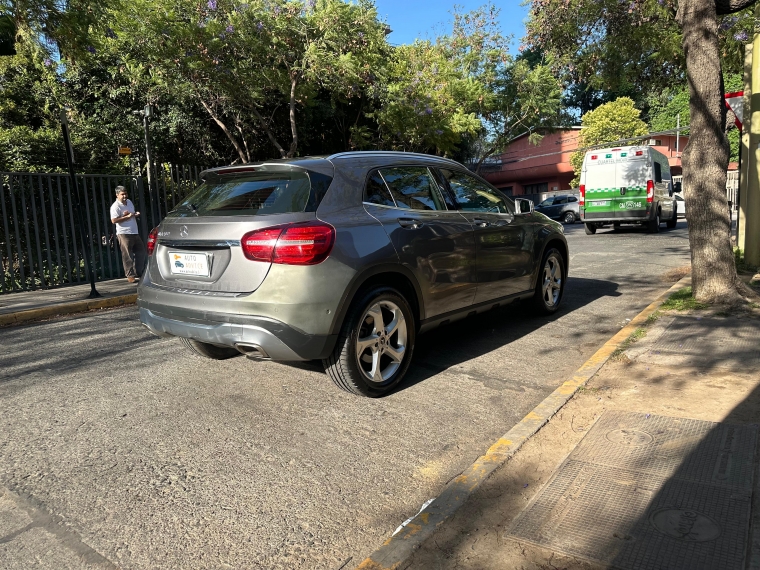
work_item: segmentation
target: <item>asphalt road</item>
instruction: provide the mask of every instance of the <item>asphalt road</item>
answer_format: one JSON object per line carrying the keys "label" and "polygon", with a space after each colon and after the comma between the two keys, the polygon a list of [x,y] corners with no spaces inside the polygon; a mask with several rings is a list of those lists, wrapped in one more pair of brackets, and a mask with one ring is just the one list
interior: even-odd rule
{"label": "asphalt road", "polygon": [[359,398],[339,391],[317,366],[253,362],[241,357],[219,362],[190,355],[177,341],[155,338],[139,325],[135,308],[106,311],[0,330],[0,568],[201,568],[324,569],[353,568],[385,540],[401,522],[413,514],[571,374],[611,336],[669,286],[661,274],[690,262],[685,222],[653,236],[636,229],[585,236],[581,223],[566,229],[571,250],[570,275],[561,312],[550,318],[533,316],[525,305],[514,305],[419,336],[411,372],[399,390],[384,399]]}

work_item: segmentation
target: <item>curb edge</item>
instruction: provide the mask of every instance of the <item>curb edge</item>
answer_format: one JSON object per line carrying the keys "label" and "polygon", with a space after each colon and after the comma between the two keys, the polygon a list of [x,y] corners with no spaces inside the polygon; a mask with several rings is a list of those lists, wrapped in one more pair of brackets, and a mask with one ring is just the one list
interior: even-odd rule
{"label": "curb edge", "polygon": [[91,300],[86,300],[53,305],[46,307],[21,311],[0,315],[0,326],[16,325],[36,320],[62,315],[89,311],[94,309],[111,308],[133,304],[137,301],[137,293],[133,294],[114,296]]}
{"label": "curb edge", "polygon": [[690,275],[683,278],[659,296],[602,346],[567,380],[541,402],[519,422],[500,438],[480,457],[469,467],[447,484],[437,498],[426,508],[421,511],[396,535],[389,538],[377,549],[357,566],[355,570],[398,570],[435,531],[456,512],[493,472],[503,465],[567,403],[574,394],[592,378],[626,339],[655,312],[672,293],[688,285],[691,279]]}

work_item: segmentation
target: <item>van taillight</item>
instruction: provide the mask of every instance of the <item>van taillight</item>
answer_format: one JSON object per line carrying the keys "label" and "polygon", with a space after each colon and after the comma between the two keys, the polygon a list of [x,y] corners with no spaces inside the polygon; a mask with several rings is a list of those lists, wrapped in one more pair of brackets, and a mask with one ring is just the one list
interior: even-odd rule
{"label": "van taillight", "polygon": [[585,205],[585,185],[581,184],[579,188],[580,194],[579,203],[580,207]]}
{"label": "van taillight", "polygon": [[241,240],[241,244],[244,255],[250,260],[292,265],[312,265],[320,263],[329,256],[335,240],[335,231],[333,227],[327,224],[319,222],[308,222],[253,231],[245,234]]}
{"label": "van taillight", "polygon": [[647,196],[646,200],[648,204],[653,202],[654,192],[654,184],[653,180],[647,180]]}
{"label": "van taillight", "polygon": [[158,227],[154,227],[156,228],[152,229],[148,236],[146,247],[148,256],[151,256],[154,252],[157,243],[158,235]]}

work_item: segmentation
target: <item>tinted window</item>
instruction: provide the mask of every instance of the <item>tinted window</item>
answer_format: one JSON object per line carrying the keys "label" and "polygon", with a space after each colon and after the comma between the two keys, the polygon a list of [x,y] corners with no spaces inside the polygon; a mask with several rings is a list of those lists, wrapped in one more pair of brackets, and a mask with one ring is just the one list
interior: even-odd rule
{"label": "tinted window", "polygon": [[377,170],[369,178],[365,189],[364,202],[381,205],[395,207],[396,205],[384,181]]}
{"label": "tinted window", "polygon": [[539,204],[538,207],[544,207],[551,206],[553,202],[554,199],[552,198],[548,198]]}
{"label": "tinted window", "polygon": [[573,196],[567,198],[569,203],[577,202],[578,200],[578,198]]}
{"label": "tinted window", "polygon": [[326,192],[332,179],[326,175],[299,169],[286,168],[273,170],[266,169],[225,175],[209,174],[207,178],[190,197],[183,201],[171,214],[175,215],[221,216],[240,215],[261,215],[315,211]]}
{"label": "tinted window", "polygon": [[393,168],[382,168],[380,172],[396,203],[397,207],[418,210],[446,210],[438,188],[429,171],[426,167],[397,167]]}
{"label": "tinted window", "polygon": [[566,204],[568,201],[567,197],[563,197],[558,197],[556,198],[554,203],[555,205],[562,204]]}
{"label": "tinted window", "polygon": [[474,177],[461,172],[441,169],[441,173],[447,181],[461,210],[465,211],[503,213],[509,212],[505,199],[496,191]]}
{"label": "tinted window", "polygon": [[654,163],[655,181],[657,183],[663,182],[662,181],[661,167],[660,163],[656,162]]}

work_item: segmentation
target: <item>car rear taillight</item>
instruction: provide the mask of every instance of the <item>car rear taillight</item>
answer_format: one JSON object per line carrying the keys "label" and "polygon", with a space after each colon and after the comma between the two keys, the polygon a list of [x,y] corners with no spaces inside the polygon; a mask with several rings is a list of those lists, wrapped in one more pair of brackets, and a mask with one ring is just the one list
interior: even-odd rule
{"label": "car rear taillight", "polygon": [[581,184],[579,188],[580,194],[579,203],[580,207],[585,205],[585,185]]}
{"label": "car rear taillight", "polygon": [[335,238],[335,231],[333,227],[327,224],[319,222],[308,222],[253,231],[243,236],[241,244],[244,255],[250,260],[292,265],[312,265],[320,263],[328,257],[332,249]]}
{"label": "car rear taillight", "polygon": [[158,227],[154,227],[156,228],[152,229],[148,236],[146,247],[148,256],[151,256],[154,252],[157,243],[158,235]]}
{"label": "car rear taillight", "polygon": [[654,192],[654,184],[653,180],[647,180],[647,196],[646,200],[648,204],[653,202]]}

